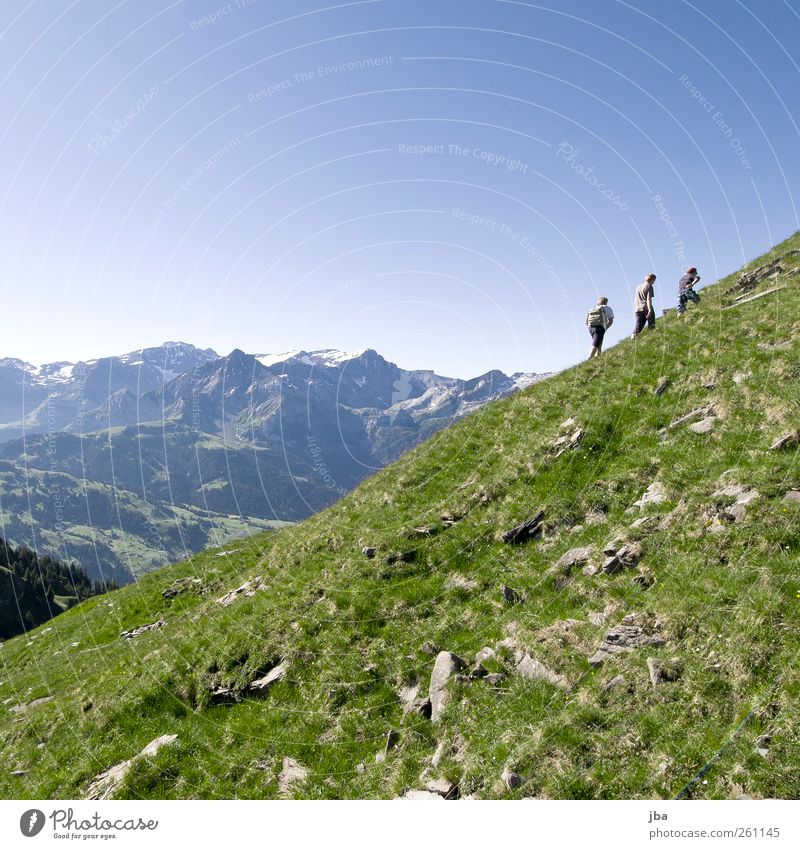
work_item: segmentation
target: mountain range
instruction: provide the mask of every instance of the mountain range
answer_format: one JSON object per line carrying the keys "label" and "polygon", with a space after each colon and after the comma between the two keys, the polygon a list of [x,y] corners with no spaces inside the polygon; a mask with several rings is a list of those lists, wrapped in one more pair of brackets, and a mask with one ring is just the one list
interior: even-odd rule
{"label": "mountain range", "polygon": [[364,479],[447,425],[485,404],[536,382],[544,375],[492,371],[470,380],[444,377],[427,370],[403,370],[370,348],[353,354],[334,350],[251,355],[236,349],[226,356],[185,343],[169,342],[159,346],[85,362],[54,362],[38,367],[17,359],[0,359],[0,519],[8,540],[86,567],[92,578],[124,582],[210,544],[220,544],[237,535],[300,520],[332,503]]}

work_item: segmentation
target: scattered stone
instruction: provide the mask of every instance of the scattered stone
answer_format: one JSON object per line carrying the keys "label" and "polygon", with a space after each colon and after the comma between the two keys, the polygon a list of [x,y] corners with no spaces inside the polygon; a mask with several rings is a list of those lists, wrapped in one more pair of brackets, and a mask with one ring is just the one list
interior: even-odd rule
{"label": "scattered stone", "polygon": [[295,760],[289,757],[284,757],[282,763],[282,769],[279,775],[278,780],[279,792],[283,795],[287,795],[291,790],[293,785],[306,779],[308,775],[308,770]]}
{"label": "scattered stone", "polygon": [[362,546],[362,554],[369,559],[375,558],[376,553],[376,548],[371,546]]}
{"label": "scattered stone", "polygon": [[16,769],[8,774],[13,778],[24,778],[28,773],[28,769]]}
{"label": "scattered stone", "polygon": [[281,662],[271,669],[265,676],[254,681],[249,686],[248,691],[251,695],[258,696],[265,696],[273,684],[285,679],[287,671],[287,665],[283,662]]}
{"label": "scattered stone", "polygon": [[407,790],[400,796],[395,798],[403,800],[430,801],[443,801],[444,797],[437,793],[425,790]]}
{"label": "scattered stone", "polygon": [[656,582],[655,577],[651,571],[643,568],[633,579],[634,583],[644,589],[647,589],[653,586]]}
{"label": "scattered stone", "polygon": [[641,614],[630,614],[623,619],[621,623],[608,631],[596,653],[587,661],[593,666],[598,666],[616,654],[628,652],[645,645],[660,646],[665,645],[665,640],[657,633],[655,627],[649,627]]}
{"label": "scattered stone", "polygon": [[750,375],[749,373],[744,373],[738,372],[733,375],[732,380],[737,386],[742,384]]}
{"label": "scattered stone", "polygon": [[555,564],[556,568],[565,572],[569,572],[573,568],[587,562],[591,557],[593,553],[593,546],[588,546],[578,547],[571,549],[563,554]]}
{"label": "scattered stone", "polygon": [[772,343],[764,342],[758,343],[757,347],[761,350],[771,352],[781,350],[789,350],[792,346],[792,340],[790,339],[780,342]]}
{"label": "scattered stone", "polygon": [[568,689],[568,683],[565,676],[556,674],[550,670],[540,662],[536,660],[527,653],[519,652],[515,653],[516,663],[516,673],[527,680],[543,680],[550,684],[564,689]]}
{"label": "scattered stone", "polygon": [[429,526],[418,526],[413,528],[411,534],[417,536],[430,536],[433,532],[433,528]]}
{"label": "scattered stone", "polygon": [[605,522],[607,518],[605,513],[601,510],[597,508],[592,508],[586,515],[584,518],[584,523],[589,525],[598,524]]}
{"label": "scattered stone", "polygon": [[424,654],[431,656],[438,654],[440,650],[439,646],[432,642],[427,641],[420,646],[419,651]]}
{"label": "scattered stone", "polygon": [[716,413],[713,405],[707,405],[707,406],[696,408],[687,413],[670,423],[669,428],[671,429],[679,426],[693,419],[712,416]]}
{"label": "scattered stone", "polygon": [[607,551],[614,552],[609,555],[602,567],[602,571],[608,574],[613,574],[626,568],[632,568],[636,566],[642,554],[642,549],[639,543],[633,542],[622,545],[617,551],[612,547],[608,547]]}
{"label": "scattered stone", "polygon": [[631,523],[630,528],[635,529],[649,525],[655,522],[657,518],[650,516],[644,516],[638,518]]}
{"label": "scattered stone", "polygon": [[484,647],[476,653],[474,660],[476,664],[480,664],[487,660],[496,658],[496,652],[493,648],[489,647]]}
{"label": "scattered stone", "polygon": [[670,384],[670,380],[666,377],[661,377],[658,381],[654,391],[655,395],[659,398],[666,390]]}
{"label": "scattered stone", "polygon": [[510,604],[517,604],[523,602],[523,597],[519,592],[504,584],[502,585],[501,590],[504,601]]}
{"label": "scattered stone", "polygon": [[541,525],[544,515],[544,511],[539,511],[533,518],[526,521],[512,529],[501,534],[501,539],[504,543],[511,544],[517,544],[528,540],[540,536],[542,530]]}
{"label": "scattered stone", "polygon": [[239,596],[252,597],[256,591],[263,588],[262,580],[260,575],[247,581],[239,587],[233,590],[217,600],[217,603],[223,606],[228,606],[234,602]]}
{"label": "scattered stone", "polygon": [[800,490],[789,490],[784,496],[781,503],[793,505],[800,505]]}
{"label": "scattered stone", "polygon": [[451,512],[447,512],[441,515],[441,520],[445,526],[450,527],[462,519],[463,515]]}
{"label": "scattered stone", "polygon": [[582,574],[588,577],[591,577],[595,575],[599,572],[599,568],[596,566],[591,564],[584,567],[582,571]]}
{"label": "scattered stone", "polygon": [[638,501],[634,502],[634,506],[643,508],[651,504],[658,504],[664,502],[667,498],[667,494],[663,485],[659,482],[655,480],[647,489]]}
{"label": "scattered stone", "polygon": [[681,675],[681,667],[677,658],[674,658],[670,661],[666,662],[657,658],[651,657],[647,657],[647,665],[651,682],[654,687],[658,687],[665,683],[675,681],[679,679]]}
{"label": "scattered stone", "polygon": [[120,635],[121,638],[130,640],[136,638],[142,634],[162,628],[167,623],[162,619],[150,624],[144,625],[136,629],[129,631],[123,631]]}
{"label": "scattered stone", "polygon": [[139,754],[112,767],[101,774],[90,784],[87,790],[86,799],[98,801],[108,799],[123,782],[135,762],[141,759],[155,756],[160,749],[173,743],[178,739],[176,734],[160,736],[147,745]]}
{"label": "scattered stone", "polygon": [[688,429],[693,432],[699,434],[705,434],[711,432],[713,429],[716,421],[716,417],[708,417],[689,425]]}
{"label": "scattered stone", "polygon": [[765,264],[746,272],[742,272],[734,285],[725,290],[724,294],[748,293],[754,289],[758,283],[778,276],[785,271],[782,261],[790,257],[800,253],[797,249],[793,249],[785,254]]}
{"label": "scattered stone", "polygon": [[404,707],[404,713],[410,712],[412,706],[419,694],[419,684],[413,684],[415,685],[401,687],[398,693],[399,698]]}
{"label": "scattered stone", "polygon": [[468,579],[459,573],[456,572],[449,576],[446,583],[446,586],[451,589],[475,590],[478,586],[478,582],[472,579]]}
{"label": "scattered stone", "polygon": [[384,757],[396,746],[399,741],[400,737],[399,731],[392,729],[387,734],[384,749]]}
{"label": "scattered stone", "polygon": [[453,800],[458,799],[458,786],[454,784],[446,779],[431,779],[426,782],[426,790],[437,794],[446,800]]}
{"label": "scattered stone", "polygon": [[42,699],[35,699],[31,702],[29,702],[25,705],[14,705],[14,707],[8,709],[8,713],[24,713],[32,708],[38,707],[40,705],[44,705],[53,700],[53,696],[42,696]]}
{"label": "scattered stone", "polygon": [[218,558],[228,556],[243,551],[242,547],[234,549],[218,552],[214,556]]}
{"label": "scattered stone", "polygon": [[770,444],[769,450],[780,450],[789,447],[796,446],[800,441],[800,432],[794,431],[783,435],[771,445]]}
{"label": "scattered stone", "polygon": [[679,515],[683,513],[686,507],[685,501],[681,500],[676,507],[662,518],[658,525],[658,530],[664,530],[668,529]]}
{"label": "scattered stone", "polygon": [[574,418],[571,417],[560,424],[560,429],[566,429],[575,426],[576,422]]}
{"label": "scattered stone", "polygon": [[466,665],[462,659],[451,652],[441,651],[437,656],[431,675],[429,687],[429,696],[431,707],[431,720],[436,723],[447,705],[448,697],[446,686],[450,678],[459,672]]}
{"label": "scattered stone", "polygon": [[213,705],[229,705],[238,703],[241,700],[239,694],[231,688],[221,685],[217,685],[210,691],[210,703]]}
{"label": "scattered stone", "polygon": [[505,675],[501,673],[490,673],[484,676],[483,680],[493,686],[498,686],[503,683],[505,679]]}
{"label": "scattered stone", "polygon": [[520,774],[513,771],[506,767],[501,775],[501,779],[509,790],[514,790],[524,785],[528,779]]}
{"label": "scattered stone", "polygon": [[599,626],[605,624],[607,617],[604,612],[592,612],[588,614],[587,618],[590,623],[596,626]]}
{"label": "scattered stone", "polygon": [[202,583],[200,578],[195,578],[185,577],[175,581],[168,587],[162,591],[162,597],[166,599],[171,598],[196,588]]}
{"label": "scattered stone", "polygon": [[621,538],[618,537],[606,543],[603,547],[603,553],[608,557],[616,555],[618,549],[623,542]]}
{"label": "scattered stone", "polygon": [[624,675],[620,674],[614,677],[601,686],[602,691],[606,693],[611,691],[621,686],[625,685],[626,681]]}

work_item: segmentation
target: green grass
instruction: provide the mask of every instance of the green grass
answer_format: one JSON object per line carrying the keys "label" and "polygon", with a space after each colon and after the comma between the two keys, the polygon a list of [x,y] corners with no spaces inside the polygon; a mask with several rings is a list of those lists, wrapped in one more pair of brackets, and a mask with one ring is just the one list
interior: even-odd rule
{"label": "green grass", "polygon": [[[82,797],[93,778],[163,734],[178,734],[177,743],[136,764],[117,793],[118,798],[261,798],[277,796],[282,758],[293,757],[310,771],[292,793],[305,798],[388,797],[422,785],[421,771],[458,782],[462,793],[485,798],[673,798],[718,753],[707,773],[685,791],[690,798],[797,797],[799,784],[798,701],[800,507],[781,502],[786,490],[800,487],[797,448],[769,452],[773,440],[797,426],[800,407],[800,277],[788,273],[756,291],[785,282],[782,292],[723,312],[734,276],[703,291],[702,305],[658,321],[658,328],[511,398],[489,405],[406,455],[331,508],[301,524],[201,554],[142,577],[136,585],[83,603],[37,631],[0,648],[0,701],[9,707],[51,694],[52,702],[0,718],[3,759],[0,796],[35,798]],[[450,704],[438,725],[414,713],[404,716],[397,690],[416,681],[426,691],[433,659],[419,649],[427,640],[470,660],[477,650],[500,642],[510,632],[533,656],[572,682],[568,691],[513,676],[509,650],[486,666],[510,674],[496,689],[477,679],[451,683]],[[641,564],[656,580],[648,589],[633,582],[635,571],[586,577],[579,567],[565,580],[551,566],[573,546],[602,544],[619,533],[643,545]],[[636,649],[593,669],[587,661],[609,628],[631,612],[649,613],[661,620],[665,647]],[[240,690],[282,657],[290,672],[263,700],[245,698],[235,706],[211,706],[210,689],[220,684]],[[712,494],[729,481],[750,485],[760,492],[742,520],[711,534],[707,513],[732,501]],[[543,539],[512,547],[499,542],[496,535],[542,508],[546,513]],[[685,425],[663,431],[680,414],[713,403],[719,417],[711,434],[693,434]],[[552,444],[568,415],[586,431],[579,448],[556,457]],[[679,680],[652,688],[646,657],[676,658]],[[654,479],[663,483],[669,499],[642,511],[628,509]],[[223,608],[215,599],[256,575],[266,587]],[[629,528],[640,514],[661,518],[683,503],[672,525]],[[183,576],[200,578],[192,590],[165,601],[161,591]],[[128,642],[118,633],[162,618],[167,626]],[[530,779],[511,793],[499,779],[506,765]],[[504,583],[523,593],[524,603],[508,606],[499,592]],[[606,625],[593,625],[587,615],[615,604]],[[400,739],[384,759],[376,759],[391,728]],[[414,560],[386,563],[386,555],[414,549]],[[628,685],[605,692],[602,685],[621,672]],[[758,738],[772,735],[766,758],[756,752]],[[800,233],[775,249],[775,255],[800,245]],[[447,752],[435,769],[429,761],[441,741]],[[450,528],[440,521],[444,511],[464,516]],[[456,572],[475,583],[468,589],[448,581]],[[652,391],[662,375],[671,385],[660,398]],[[579,620],[564,637],[556,624],[566,619]],[[409,533],[420,524],[434,528],[428,537]],[[367,543],[379,549],[372,561],[360,553]]]}

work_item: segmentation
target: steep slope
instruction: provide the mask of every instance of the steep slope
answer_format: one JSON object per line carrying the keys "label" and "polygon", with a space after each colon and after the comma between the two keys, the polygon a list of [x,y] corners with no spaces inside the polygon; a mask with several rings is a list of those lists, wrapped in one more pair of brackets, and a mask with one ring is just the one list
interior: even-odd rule
{"label": "steep slope", "polygon": [[[771,280],[737,283],[738,274],[703,291],[703,302],[682,319],[670,314],[651,332],[511,397],[486,406],[424,443],[327,510],[302,524],[194,557],[144,577],[137,585],[82,604],[53,621],[51,631],[9,641],[0,650],[0,699],[16,712],[0,718],[4,761],[0,791],[6,797],[391,797],[413,790],[452,796],[557,798],[794,797],[798,794],[798,559],[800,539],[798,256],[789,256]],[[178,735],[152,757],[135,756],[160,735]],[[800,247],[799,233],[750,268]],[[101,773],[133,757],[119,785]],[[152,624],[130,640],[118,635]]]}

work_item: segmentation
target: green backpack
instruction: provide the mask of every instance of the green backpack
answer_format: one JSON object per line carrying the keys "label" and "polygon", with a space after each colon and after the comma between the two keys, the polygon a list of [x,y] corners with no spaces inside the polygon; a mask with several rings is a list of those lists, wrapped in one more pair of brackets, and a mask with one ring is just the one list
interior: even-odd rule
{"label": "green backpack", "polygon": [[586,322],[589,327],[605,327],[605,322],[604,307],[601,305],[597,305],[590,310],[587,314]]}

